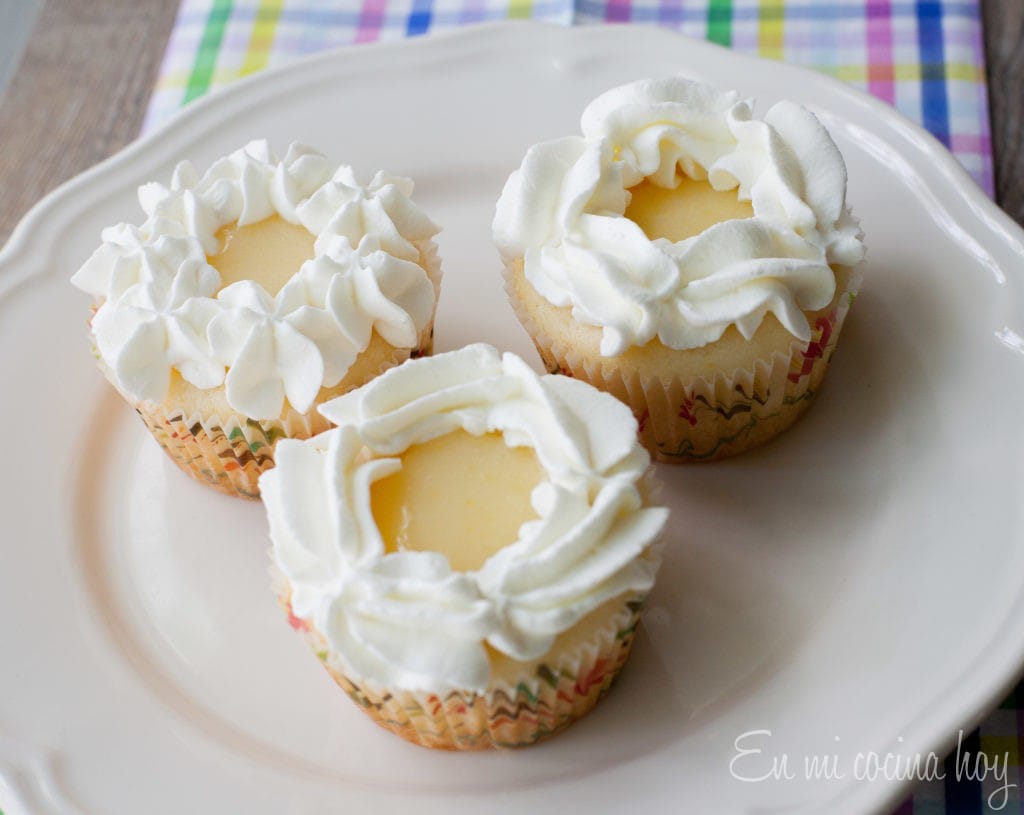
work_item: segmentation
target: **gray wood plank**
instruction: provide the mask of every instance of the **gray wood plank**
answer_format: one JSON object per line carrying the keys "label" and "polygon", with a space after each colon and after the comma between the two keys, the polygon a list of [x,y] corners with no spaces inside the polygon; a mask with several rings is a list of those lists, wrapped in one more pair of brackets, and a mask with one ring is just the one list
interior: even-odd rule
{"label": "gray wood plank", "polygon": [[983,7],[987,71],[996,175],[997,200],[1005,211],[1019,223],[1024,225],[1024,0],[984,0]]}
{"label": "gray wood plank", "polygon": [[0,99],[2,99],[7,83],[14,71],[33,28],[40,9],[40,0],[14,0],[0,3]]}
{"label": "gray wood plank", "polygon": [[177,11],[177,3],[164,0],[46,0],[18,68],[0,105],[0,184],[0,243],[4,242],[21,216],[51,189],[120,149],[138,134]]}

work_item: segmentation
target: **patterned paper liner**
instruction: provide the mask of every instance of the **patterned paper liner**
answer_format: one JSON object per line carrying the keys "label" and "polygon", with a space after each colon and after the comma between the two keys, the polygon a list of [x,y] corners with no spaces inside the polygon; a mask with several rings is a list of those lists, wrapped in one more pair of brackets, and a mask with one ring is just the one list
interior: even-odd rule
{"label": "patterned paper liner", "polygon": [[[329,429],[331,425],[316,409],[316,403],[306,415],[290,409],[284,417],[270,420],[256,420],[232,413],[224,419],[217,415],[208,416],[153,402],[139,402],[121,391],[112,372],[97,356],[99,366],[107,378],[135,410],[162,448],[181,470],[193,478],[226,494],[252,499],[259,499],[258,477],[274,466],[274,447],[279,438],[305,439]],[[391,357],[369,376],[360,381],[351,383],[351,390],[410,357],[429,354],[433,335],[428,330],[419,349],[394,349]]]}
{"label": "patterned paper liner", "polygon": [[493,681],[484,693],[454,690],[443,694],[380,688],[350,679],[339,668],[339,661],[322,634],[308,622],[292,614],[289,583],[276,567],[270,567],[275,591],[291,626],[302,635],[330,675],[349,697],[379,725],[414,744],[434,749],[471,750],[525,747],[557,734],[590,711],[613,684],[630,653],[644,598],[635,594],[624,598],[622,609],[594,633],[593,637],[575,649],[549,655],[551,659],[511,682]]}
{"label": "patterned paper liner", "polygon": [[[193,478],[226,494],[255,500],[259,499],[258,477],[274,466],[274,447],[279,438],[305,439],[329,429],[332,425],[313,407],[306,415],[290,409],[284,417],[271,420],[257,420],[234,414],[224,419],[217,415],[206,416],[198,412],[188,412],[158,403],[137,401],[121,391],[113,374],[94,350],[98,365],[108,380],[135,410],[162,448],[181,470]],[[430,355],[433,343],[433,332],[431,327],[424,333],[419,348],[411,349],[395,348],[391,357],[369,376],[351,384],[352,390],[388,369],[402,363],[408,358]]]}
{"label": "patterned paper liner", "polygon": [[843,324],[861,282],[859,270],[850,271],[845,289],[834,298],[831,308],[812,323],[812,337],[806,342],[794,339],[786,354],[777,350],[770,358],[756,360],[750,368],[742,368],[708,377],[643,378],[635,372],[627,372],[586,357],[568,345],[545,335],[516,295],[513,280],[516,265],[510,262],[504,269],[505,290],[520,322],[530,335],[548,371],[579,378],[613,395],[631,407],[639,424],[640,440],[656,460],[671,463],[707,462],[726,458],[770,441],[792,425],[810,405],[823,380]]}
{"label": "patterned paper liner", "polygon": [[274,445],[279,438],[307,438],[329,428],[329,423],[314,411],[306,415],[291,410],[283,420],[259,421],[232,416],[225,422],[216,416],[188,415],[154,403],[135,403],[134,408],[160,445],[182,471],[199,481],[210,485],[224,493],[252,499],[259,499],[258,479],[261,473],[274,466]]}

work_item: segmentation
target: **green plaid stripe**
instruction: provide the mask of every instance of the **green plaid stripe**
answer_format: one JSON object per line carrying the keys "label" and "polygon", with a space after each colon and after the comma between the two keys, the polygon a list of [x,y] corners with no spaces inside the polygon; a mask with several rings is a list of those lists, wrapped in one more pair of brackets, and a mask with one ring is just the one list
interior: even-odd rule
{"label": "green plaid stripe", "polygon": [[188,80],[183,99],[183,103],[190,101],[202,95],[209,89],[225,32],[232,8],[232,0],[214,0],[195,58],[194,66]]}

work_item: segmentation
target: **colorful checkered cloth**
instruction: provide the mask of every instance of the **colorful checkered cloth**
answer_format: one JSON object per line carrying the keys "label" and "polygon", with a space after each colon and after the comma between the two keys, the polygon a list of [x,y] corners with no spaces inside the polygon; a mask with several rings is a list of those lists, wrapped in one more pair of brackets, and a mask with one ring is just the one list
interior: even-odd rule
{"label": "colorful checkered cloth", "polygon": [[[292,58],[332,47],[412,36],[498,18],[530,18],[569,25],[608,22],[656,23],[748,53],[812,67],[844,80],[879,97],[924,126],[949,148],[983,189],[993,192],[992,162],[980,16],[978,0],[286,0],[183,0],[144,126],[148,131],[209,89]],[[920,786],[893,815],[1022,815],[1024,730],[1024,684],[976,732],[964,736],[963,753],[1010,759],[1004,783],[989,775],[984,781],[973,781],[957,769],[955,755],[947,759],[945,780]],[[988,797],[1002,783],[1010,785],[1005,799]]]}
{"label": "colorful checkered cloth", "polygon": [[949,148],[984,190],[992,193],[993,177],[983,50],[978,0],[314,0],[312,0],[183,0],[143,130],[161,123],[188,101],[236,78],[299,56],[338,46],[413,36],[481,21],[508,18],[529,18],[564,24],[612,22],[658,23],[696,38],[704,38],[749,53],[809,66],[844,80],[879,97],[924,126]]}

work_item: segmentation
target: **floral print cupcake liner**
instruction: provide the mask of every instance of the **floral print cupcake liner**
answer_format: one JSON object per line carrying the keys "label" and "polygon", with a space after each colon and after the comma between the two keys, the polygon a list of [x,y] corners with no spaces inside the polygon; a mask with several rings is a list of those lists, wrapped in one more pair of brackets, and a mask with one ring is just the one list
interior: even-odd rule
{"label": "floral print cupcake liner", "polygon": [[292,614],[287,578],[272,569],[276,594],[292,628],[301,634],[334,680],[358,706],[379,725],[410,742],[428,748],[465,751],[528,746],[557,734],[591,710],[615,682],[632,649],[644,599],[634,594],[623,598],[623,606],[578,649],[561,652],[554,648],[551,662],[541,661],[513,682],[493,681],[487,692],[451,691],[445,694],[376,688],[353,680],[340,670],[323,635],[307,621]]}
{"label": "floral print cupcake liner", "polygon": [[190,416],[150,403],[135,404],[135,410],[162,448],[181,470],[196,480],[214,487],[224,493],[252,499],[259,499],[258,476],[274,466],[274,445],[279,438],[307,438],[329,428],[330,423],[318,415],[305,416],[295,413],[284,420],[263,421],[231,419],[223,424],[219,418],[206,418],[199,415]]}
{"label": "floral print cupcake liner", "polygon": [[822,383],[846,317],[862,278],[856,270],[850,275],[845,289],[836,297],[831,308],[812,323],[812,337],[807,341],[794,340],[787,353],[776,352],[771,358],[757,360],[751,369],[738,369],[709,378],[701,377],[663,379],[630,374],[584,357],[569,346],[546,337],[517,298],[512,281],[513,271],[506,267],[506,290],[517,316],[530,335],[548,372],[576,377],[612,394],[631,407],[638,421],[640,439],[655,460],[672,463],[707,462],[726,458],[770,441],[794,423],[811,404]]}
{"label": "floral print cupcake liner", "polygon": [[[274,466],[274,447],[280,438],[306,439],[333,426],[314,408],[306,415],[291,409],[282,419],[256,420],[233,414],[224,419],[218,416],[206,416],[159,403],[134,401],[122,392],[161,447],[181,470],[196,480],[226,494],[256,500],[260,498],[258,477]],[[433,326],[424,332],[417,349],[394,348],[394,354],[367,378],[351,383],[350,390],[359,387],[371,378],[411,357],[430,356],[433,345]],[[109,381],[117,388],[116,379],[96,354],[99,366]]]}

